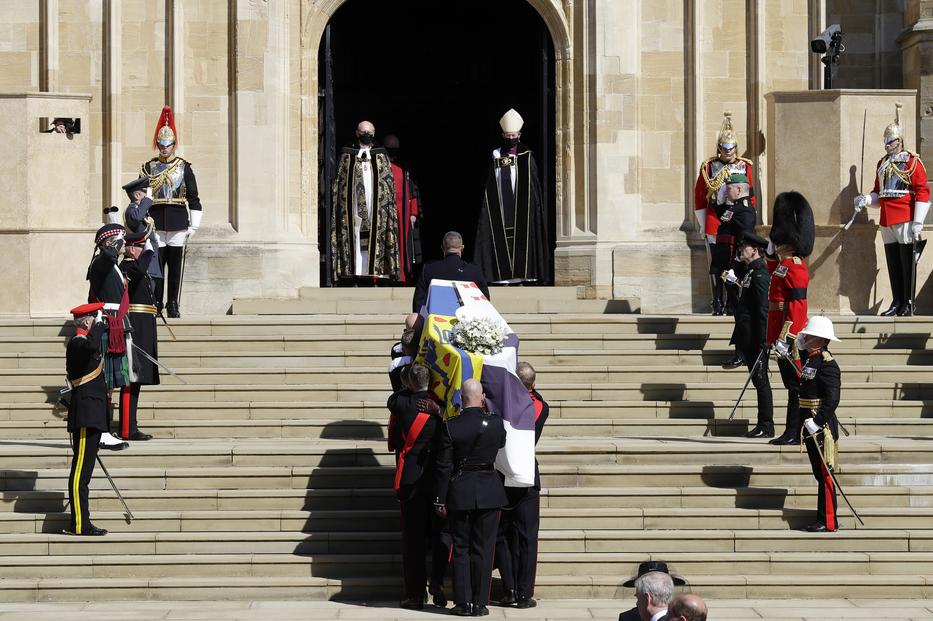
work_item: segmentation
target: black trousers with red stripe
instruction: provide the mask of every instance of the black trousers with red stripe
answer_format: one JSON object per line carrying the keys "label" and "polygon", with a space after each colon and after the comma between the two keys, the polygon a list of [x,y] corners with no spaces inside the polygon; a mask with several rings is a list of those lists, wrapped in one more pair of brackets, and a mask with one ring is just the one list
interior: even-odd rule
{"label": "black trousers with red stripe", "polygon": [[89,483],[94,469],[101,437],[101,431],[85,427],[80,427],[71,434],[73,456],[69,480],[69,497],[71,508],[70,531],[77,534],[86,533],[90,527],[88,500],[88,493]]}
{"label": "black trousers with red stripe", "polygon": [[503,508],[499,524],[495,555],[496,563],[501,577],[503,590],[514,591],[519,598],[532,598],[534,591],[538,546],[538,539],[540,516],[540,492],[533,488],[523,488],[505,487],[509,499],[509,506]]}
{"label": "black trousers with red stripe", "polygon": [[823,447],[822,434],[814,436],[804,427],[803,432],[808,456],[813,474],[818,484],[818,497],[817,522],[824,524],[828,530],[834,531],[838,529],[837,514],[837,502],[835,484],[821,457]]}
{"label": "black trousers with red stripe", "polygon": [[498,521],[500,512],[499,508],[452,511],[448,515],[453,545],[453,601],[459,605],[472,604],[476,606],[484,606],[488,604],[489,595]]}
{"label": "black trousers with red stripe", "polygon": [[139,383],[134,383],[129,386],[121,388],[120,392],[119,411],[119,424],[118,435],[124,439],[128,439],[132,435],[138,431],[137,416],[137,411],[138,403],[141,387]]}

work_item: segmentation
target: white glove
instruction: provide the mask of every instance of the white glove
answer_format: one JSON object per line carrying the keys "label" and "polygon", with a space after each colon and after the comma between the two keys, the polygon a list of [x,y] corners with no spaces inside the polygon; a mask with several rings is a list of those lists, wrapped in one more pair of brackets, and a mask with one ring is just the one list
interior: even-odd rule
{"label": "white glove", "polygon": [[101,323],[103,320],[103,314],[102,310],[98,310],[96,314],[94,319],[95,323]]}
{"label": "white glove", "polygon": [[193,238],[200,225],[201,221],[203,215],[201,210],[191,210],[189,215],[190,221],[186,238],[189,240]]}
{"label": "white glove", "polygon": [[772,242],[769,239],[768,244],[766,250],[766,255],[773,256],[775,253],[775,248]]}
{"label": "white glove", "polygon": [[859,212],[872,203],[872,198],[870,195],[860,194],[855,197],[854,202],[855,210]]}
{"label": "white glove", "polygon": [[152,199],[153,195],[151,186],[146,188],[146,196],[151,199]]}
{"label": "white glove", "polygon": [[728,271],[724,273],[723,279],[728,283],[733,284],[737,284],[738,280],[736,275],[733,269],[729,269]]}
{"label": "white glove", "polygon": [[808,418],[804,421],[804,427],[812,434],[818,433],[820,429],[812,417]]}
{"label": "white glove", "polygon": [[913,239],[918,239],[922,232],[924,227],[923,223],[917,222],[913,222],[911,225],[911,230]]}

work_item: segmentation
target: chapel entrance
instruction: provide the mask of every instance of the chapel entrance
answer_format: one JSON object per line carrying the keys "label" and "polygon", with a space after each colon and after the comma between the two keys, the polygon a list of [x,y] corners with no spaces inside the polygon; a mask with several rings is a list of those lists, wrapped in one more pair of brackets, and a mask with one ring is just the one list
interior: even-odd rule
{"label": "chapel entrance", "polygon": [[421,190],[424,211],[423,242],[426,261],[440,258],[440,240],[447,230],[459,230],[465,238],[467,259],[472,257],[473,243],[492,149],[500,143],[498,120],[509,107],[517,109],[525,120],[521,141],[533,150],[540,169],[543,196],[548,213],[548,236],[552,259],[555,242],[555,100],[553,43],[543,19],[526,0],[502,0],[480,3],[460,3],[417,0],[395,3],[349,0],[333,15],[322,37],[319,52],[319,228],[321,244],[321,286],[330,286],[329,218],[337,149],[353,141],[356,124],[365,118],[375,124],[377,145],[389,133],[400,137],[401,156],[407,160]]}

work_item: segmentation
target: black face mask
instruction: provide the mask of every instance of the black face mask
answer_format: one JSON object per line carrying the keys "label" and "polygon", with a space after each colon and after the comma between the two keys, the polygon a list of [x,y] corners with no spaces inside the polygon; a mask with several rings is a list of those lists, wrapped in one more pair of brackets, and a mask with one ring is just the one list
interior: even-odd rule
{"label": "black face mask", "polygon": [[519,143],[519,138],[503,138],[502,144],[505,148],[510,149],[518,145]]}
{"label": "black face mask", "polygon": [[360,144],[363,145],[367,145],[367,146],[372,144],[374,139],[374,134],[370,133],[361,133],[358,138]]}

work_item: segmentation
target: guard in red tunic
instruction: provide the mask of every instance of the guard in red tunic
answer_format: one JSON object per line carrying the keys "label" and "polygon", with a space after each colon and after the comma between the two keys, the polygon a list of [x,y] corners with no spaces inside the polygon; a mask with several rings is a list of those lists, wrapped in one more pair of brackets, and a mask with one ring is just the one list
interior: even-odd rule
{"label": "guard in red tunic", "polygon": [[[797,192],[783,192],[776,197],[773,212],[773,223],[770,236],[775,255],[767,261],[771,277],[769,292],[769,308],[767,326],[767,342],[782,347],[777,343],[784,335],[787,345],[786,350],[796,362],[792,363],[783,357],[779,357],[778,365],[784,385],[788,392],[788,402],[786,414],[786,428],[782,435],[770,441],[773,445],[783,445],[795,443],[799,437],[801,422],[798,415],[799,377],[800,363],[793,336],[806,326],[807,320],[807,289],[809,282],[809,274],[805,260],[812,252],[815,239],[815,226],[811,207],[805,198]],[[786,321],[791,321],[789,335],[783,330]]]}
{"label": "guard in red tunic", "polygon": [[420,195],[417,183],[413,179],[408,164],[399,155],[400,144],[397,136],[388,134],[383,142],[390,161],[395,187],[395,195],[398,215],[400,271],[399,280],[407,284],[414,284],[417,266],[422,263]]}
{"label": "guard in red tunic", "polygon": [[914,298],[916,283],[915,261],[917,246],[930,205],[930,195],[925,168],[918,155],[904,149],[903,134],[899,120],[901,104],[897,103],[895,122],[885,127],[884,138],[886,156],[878,162],[873,190],[870,195],[858,195],[854,201],[857,212],[869,205],[879,205],[881,209],[880,225],[893,301],[891,305],[881,316],[910,316],[914,314]]}
{"label": "guard in red tunic", "polygon": [[737,156],[737,140],[732,125],[731,112],[725,112],[723,123],[717,138],[717,155],[703,162],[700,169],[695,186],[695,209],[701,233],[706,236],[711,261],[709,276],[712,293],[712,315],[723,315],[726,311],[723,299],[723,282],[720,278],[720,272],[713,264],[712,257],[717,255],[717,238],[720,221],[724,211],[726,182],[733,173],[747,176],[750,189],[749,204],[755,208],[753,169],[751,161]]}

